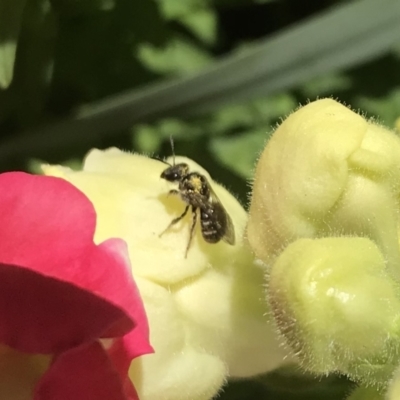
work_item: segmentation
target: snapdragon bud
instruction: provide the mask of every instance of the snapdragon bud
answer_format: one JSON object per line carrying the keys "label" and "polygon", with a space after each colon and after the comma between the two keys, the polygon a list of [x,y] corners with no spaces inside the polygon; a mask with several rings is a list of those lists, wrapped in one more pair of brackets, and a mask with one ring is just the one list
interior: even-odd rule
{"label": "snapdragon bud", "polygon": [[361,386],[357,388],[356,388],[346,400],[386,400],[384,395],[383,392],[379,391],[373,387],[369,387]]}
{"label": "snapdragon bud", "polygon": [[339,371],[368,384],[384,385],[390,378],[396,365],[400,346],[399,311],[400,253],[399,249],[400,139],[392,132],[367,120],[334,100],[324,99],[306,105],[292,114],[279,126],[266,146],[256,167],[247,232],[247,238],[256,255],[267,266],[268,297],[278,329],[306,369],[320,373]]}
{"label": "snapdragon bud", "polygon": [[[391,372],[390,367],[398,356],[398,338],[400,314],[400,303],[398,295],[398,285],[387,273],[383,256],[376,245],[367,238],[341,237],[343,238],[300,239],[289,245],[277,259],[270,273],[269,294],[274,316],[280,330],[286,337],[290,345],[298,354],[306,368],[323,374],[339,370],[357,379],[369,373],[369,379],[378,382],[387,379]],[[364,369],[364,365],[374,365],[374,370],[369,372]]]}
{"label": "snapdragon bud", "polygon": [[309,104],[290,115],[278,128],[268,143],[257,164],[254,181],[247,233],[250,244],[258,257],[269,265],[283,248],[297,238],[308,237],[335,236],[346,234],[371,237],[384,252],[391,273],[400,281],[400,255],[397,236],[399,224],[397,199],[400,195],[400,139],[393,133],[366,120],[346,107],[330,99],[323,99]]}

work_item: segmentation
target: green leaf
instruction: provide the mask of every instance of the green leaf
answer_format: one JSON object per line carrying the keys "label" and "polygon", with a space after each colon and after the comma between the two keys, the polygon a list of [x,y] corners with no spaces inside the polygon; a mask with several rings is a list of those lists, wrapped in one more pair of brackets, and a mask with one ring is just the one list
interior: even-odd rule
{"label": "green leaf", "polygon": [[[47,164],[47,162],[40,159],[33,158],[29,160],[28,160],[26,168],[28,172],[35,174],[43,174],[42,167],[42,165]],[[65,167],[68,167],[76,171],[82,170],[82,160],[77,158],[73,158],[71,159],[65,160],[59,163]]]}
{"label": "green leaf", "polygon": [[3,89],[7,88],[11,82],[13,77],[14,65],[18,38],[22,22],[23,12],[25,6],[26,0],[1,0],[0,3],[0,88]]}
{"label": "green leaf", "polygon": [[167,20],[177,20],[181,22],[201,40],[208,44],[213,44],[216,38],[217,30],[216,28],[217,22],[214,8],[209,7],[211,1],[205,0],[157,0],[160,11]]}
{"label": "green leaf", "polygon": [[237,103],[301,84],[315,77],[338,69],[356,65],[388,52],[397,41],[400,33],[400,2],[396,0],[361,0],[334,8],[310,20],[289,29],[271,38],[267,38],[258,45],[215,63],[208,69],[195,76],[152,85],[147,88],[111,98],[85,108],[79,118],[92,118],[101,113],[102,120],[108,116],[110,126],[115,128],[115,119],[111,117],[117,113],[129,114],[124,120],[134,121],[149,119],[156,115],[186,115],[209,111],[228,103]]}
{"label": "green leaf", "polygon": [[287,93],[283,93],[273,96],[272,96],[254,101],[254,107],[257,114],[257,118],[260,123],[266,123],[270,124],[275,120],[292,112],[298,105],[295,100],[293,96]]}
{"label": "green leaf", "polygon": [[93,15],[85,15],[78,18],[69,16],[60,19],[56,56],[52,86],[53,92],[51,107],[56,110],[61,110],[65,113],[70,107],[78,102],[88,102],[131,87],[141,85],[154,78],[154,74],[142,65],[136,55],[136,46],[143,42],[149,43],[161,46],[168,39],[168,32],[164,21],[161,17],[155,3],[151,1],[140,2],[129,0],[119,0],[111,11],[105,12],[98,11]]}
{"label": "green leaf", "polygon": [[277,0],[252,0],[256,3],[261,4],[272,2],[275,1],[279,1]]}
{"label": "green leaf", "polygon": [[116,0],[82,0],[78,1],[74,0],[52,0],[52,5],[58,13],[64,16],[81,16],[86,14],[90,14],[99,11],[109,11],[113,9],[116,5]]}
{"label": "green leaf", "polygon": [[378,122],[383,124],[389,127],[394,128],[396,120],[400,117],[400,87],[395,87],[389,94],[384,97],[378,98],[367,97],[363,96],[357,98],[357,105],[364,111],[378,118]]}
{"label": "green leaf", "polygon": [[0,88],[4,89],[8,87],[12,80],[14,64],[16,49],[17,46],[16,41],[5,41],[0,46]]}
{"label": "green leaf", "polygon": [[42,174],[42,171],[41,166],[46,163],[45,161],[38,159],[35,158],[28,160],[26,168],[28,172],[32,173],[33,174]]}
{"label": "green leaf", "polygon": [[153,154],[159,151],[162,140],[157,129],[153,126],[147,125],[140,125],[134,128],[133,135],[133,145],[135,149],[141,153],[148,154]]}
{"label": "green leaf", "polygon": [[183,139],[185,138],[189,139],[202,134],[202,128],[194,124],[190,124],[184,121],[177,119],[172,118],[168,118],[161,121],[158,125],[159,129],[159,133],[163,139],[171,137],[175,138],[179,138]]}
{"label": "green leaf", "polygon": [[216,15],[214,10],[210,8],[203,8],[205,9],[200,9],[186,15],[179,20],[189,29],[201,40],[205,43],[209,45],[214,44],[216,40],[217,36],[217,20]]}
{"label": "green leaf", "polygon": [[12,112],[20,127],[31,126],[35,124],[39,121],[48,98],[48,93],[53,71],[54,60],[55,44],[57,35],[58,17],[55,13],[51,5],[50,0],[30,0],[25,4],[23,19],[23,23],[20,30],[18,44],[18,53],[14,70],[13,82],[10,89],[12,96],[9,97],[14,103]]}
{"label": "green leaf", "polygon": [[251,127],[254,123],[255,114],[253,106],[250,104],[245,104],[243,105],[232,105],[224,107],[220,110],[217,110],[215,114],[214,114],[210,123],[210,131],[216,134],[220,134],[236,128]]}
{"label": "green leaf", "polygon": [[190,124],[184,121],[177,119],[169,118],[162,120],[158,123],[154,125],[144,124],[138,125],[133,128],[133,145],[138,151],[149,154],[155,153],[159,151],[162,141],[171,137],[175,140],[180,139],[192,139],[205,133],[201,130],[203,129],[196,124]]}
{"label": "green leaf", "polygon": [[234,105],[226,106],[214,113],[208,127],[208,131],[212,134],[219,134],[231,131],[236,132],[245,128],[252,128],[256,126],[261,126],[267,128],[282,116],[287,115],[295,109],[297,105],[292,95],[283,93],[281,94],[256,100],[250,103],[239,105]]}
{"label": "green leaf", "polygon": [[279,90],[296,87],[311,79],[324,74],[357,65],[388,53],[398,41],[400,33],[400,0],[360,0],[352,2],[343,2],[312,18],[291,27],[280,33],[264,40],[247,51],[236,54],[221,60],[202,72],[190,77],[160,83],[105,99],[82,108],[75,117],[45,128],[12,138],[0,146],[0,160],[7,163],[7,158],[12,160],[16,155],[23,156],[39,153],[46,154],[60,148],[73,148],[75,143],[83,137],[87,140],[101,136],[113,136],[118,130],[126,128],[134,123],[146,121],[165,116],[187,116],[215,110],[223,105],[242,102],[268,95]]}
{"label": "green leaf", "polygon": [[256,380],[246,380],[230,381],[221,394],[217,399],[224,400],[323,400],[343,400],[349,392],[352,385],[346,380],[342,378],[332,377],[318,377],[312,379],[305,374],[302,376],[294,374],[285,376],[280,376],[279,370],[260,377]]}
{"label": "green leaf", "polygon": [[147,43],[140,44],[138,50],[138,56],[140,60],[146,67],[155,72],[163,74],[171,74],[180,75],[200,70],[211,62],[211,57],[204,51],[200,49],[193,43],[186,39],[177,37],[172,39],[161,49]]}
{"label": "green leaf", "polygon": [[161,13],[163,14],[166,19],[176,19],[181,17],[190,13],[195,9],[204,5],[207,0],[156,0],[160,9]]}
{"label": "green leaf", "polygon": [[201,127],[196,124],[191,124],[178,119],[169,118],[162,120],[158,123],[154,125],[144,124],[135,126],[133,130],[133,144],[136,150],[148,154],[158,153],[163,140],[168,139],[171,137],[175,140],[180,139],[192,139],[201,135],[204,133]]}
{"label": "green leaf", "polygon": [[230,9],[250,4],[257,3],[257,0],[214,0],[214,2],[218,8],[223,8]]}
{"label": "green leaf", "polygon": [[222,163],[241,176],[248,179],[252,174],[257,158],[263,149],[269,136],[266,127],[243,132],[240,136],[216,137],[211,139],[210,150]]}
{"label": "green leaf", "polygon": [[347,90],[351,87],[352,83],[350,77],[343,74],[332,73],[319,77],[315,78],[305,84],[303,88],[303,92],[306,97],[310,98],[314,98],[318,96],[330,95],[334,91]]}

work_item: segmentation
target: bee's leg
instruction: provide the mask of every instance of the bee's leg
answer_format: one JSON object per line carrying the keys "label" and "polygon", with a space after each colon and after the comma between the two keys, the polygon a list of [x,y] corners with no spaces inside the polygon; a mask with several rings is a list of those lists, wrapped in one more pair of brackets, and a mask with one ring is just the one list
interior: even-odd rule
{"label": "bee's leg", "polygon": [[170,223],[165,230],[160,233],[159,236],[160,237],[174,225],[179,222],[182,218],[184,218],[187,213],[189,209],[189,205],[187,205],[183,213],[178,217],[173,219]]}
{"label": "bee's leg", "polygon": [[173,189],[168,192],[168,196],[171,195],[180,195],[180,192],[178,190],[174,189]]}
{"label": "bee's leg", "polygon": [[187,258],[188,253],[193,237],[193,235],[197,220],[197,208],[192,206],[192,222],[190,230],[189,240],[186,249],[185,254],[185,258]]}

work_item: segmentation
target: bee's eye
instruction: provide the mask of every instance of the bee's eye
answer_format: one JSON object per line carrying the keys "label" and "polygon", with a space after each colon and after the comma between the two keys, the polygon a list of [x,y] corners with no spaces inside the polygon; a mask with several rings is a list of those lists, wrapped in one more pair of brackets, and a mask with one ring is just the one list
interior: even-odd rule
{"label": "bee's eye", "polygon": [[181,178],[181,174],[178,170],[177,172],[174,167],[171,167],[162,172],[161,177],[162,178],[167,180],[168,181],[172,182],[179,181]]}

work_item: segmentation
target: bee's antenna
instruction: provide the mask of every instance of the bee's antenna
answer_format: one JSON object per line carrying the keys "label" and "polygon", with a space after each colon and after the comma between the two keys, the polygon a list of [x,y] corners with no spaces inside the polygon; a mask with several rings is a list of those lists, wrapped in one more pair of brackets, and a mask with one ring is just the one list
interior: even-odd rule
{"label": "bee's antenna", "polygon": [[171,146],[173,157],[173,165],[175,165],[175,157],[174,144],[172,135],[171,134],[170,139]]}

